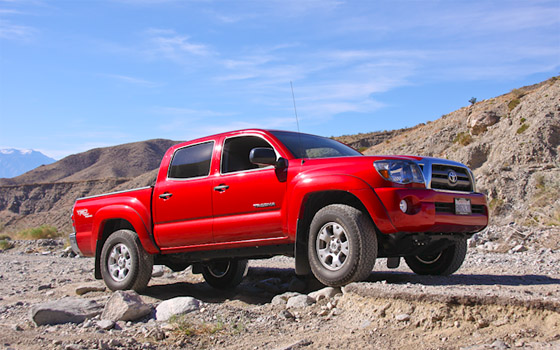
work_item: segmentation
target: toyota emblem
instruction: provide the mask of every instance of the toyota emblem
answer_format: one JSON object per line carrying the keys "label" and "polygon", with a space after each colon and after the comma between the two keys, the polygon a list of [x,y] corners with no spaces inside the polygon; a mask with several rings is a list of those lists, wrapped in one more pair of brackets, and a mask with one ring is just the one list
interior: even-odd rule
{"label": "toyota emblem", "polygon": [[451,184],[456,184],[458,179],[458,177],[455,171],[451,170],[449,170],[448,173],[448,179]]}

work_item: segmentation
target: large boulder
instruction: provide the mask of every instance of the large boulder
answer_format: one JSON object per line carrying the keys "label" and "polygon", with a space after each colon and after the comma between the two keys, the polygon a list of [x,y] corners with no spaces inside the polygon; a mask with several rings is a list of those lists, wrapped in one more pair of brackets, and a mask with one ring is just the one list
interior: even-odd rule
{"label": "large boulder", "polygon": [[156,320],[161,321],[168,321],[171,317],[175,315],[179,315],[189,313],[198,310],[200,307],[200,301],[194,298],[190,297],[178,297],[161,302],[156,308]]}
{"label": "large boulder", "polygon": [[477,135],[482,133],[486,131],[488,127],[494,125],[500,121],[500,116],[497,115],[495,111],[484,111],[480,113],[474,113],[470,115],[467,121],[468,126],[471,130],[470,131],[472,135]]}
{"label": "large boulder", "polygon": [[101,318],[105,320],[118,321],[131,321],[136,320],[145,316],[151,312],[152,308],[151,306],[143,302],[139,295],[133,291],[115,291],[105,306]]}
{"label": "large boulder", "polygon": [[39,304],[32,306],[30,314],[32,320],[37,326],[44,325],[50,325],[66,323],[80,323],[88,318],[92,318],[102,313],[103,307],[93,300],[88,300],[77,298],[68,297],[58,300]]}

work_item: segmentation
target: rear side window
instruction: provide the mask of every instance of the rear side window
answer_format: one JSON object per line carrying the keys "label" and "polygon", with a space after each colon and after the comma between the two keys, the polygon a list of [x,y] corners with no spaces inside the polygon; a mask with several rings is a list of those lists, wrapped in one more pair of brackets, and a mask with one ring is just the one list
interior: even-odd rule
{"label": "rear side window", "polygon": [[209,175],[213,146],[213,142],[209,142],[178,149],[174,155],[170,167],[168,178],[186,178],[203,177]]}

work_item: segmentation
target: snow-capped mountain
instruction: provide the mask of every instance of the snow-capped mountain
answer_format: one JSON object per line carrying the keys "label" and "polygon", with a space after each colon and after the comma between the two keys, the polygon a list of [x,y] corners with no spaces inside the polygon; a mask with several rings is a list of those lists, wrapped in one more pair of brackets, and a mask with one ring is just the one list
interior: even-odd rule
{"label": "snow-capped mountain", "polygon": [[0,178],[11,178],[20,175],[37,167],[55,162],[56,160],[49,157],[37,151],[31,150],[5,149],[0,149]]}

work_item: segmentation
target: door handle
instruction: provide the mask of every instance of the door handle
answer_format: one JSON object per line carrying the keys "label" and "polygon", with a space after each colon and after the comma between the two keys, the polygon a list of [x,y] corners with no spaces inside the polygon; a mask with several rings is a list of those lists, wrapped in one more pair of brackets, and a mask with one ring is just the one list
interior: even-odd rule
{"label": "door handle", "polygon": [[172,195],[172,193],[166,192],[164,193],[159,195],[159,198],[161,198],[165,200],[170,198]]}
{"label": "door handle", "polygon": [[229,186],[224,184],[220,184],[222,185],[219,185],[215,187],[214,186],[214,190],[219,192],[223,192],[229,188]]}

